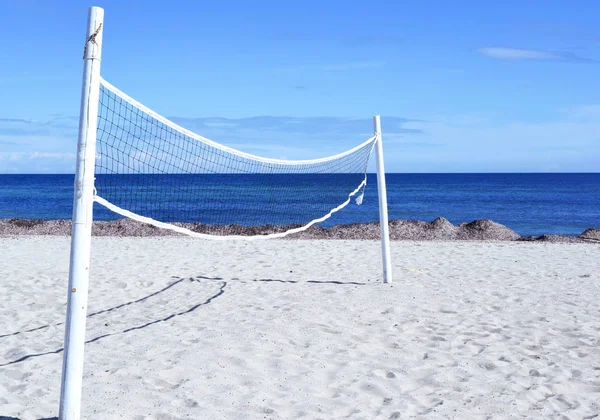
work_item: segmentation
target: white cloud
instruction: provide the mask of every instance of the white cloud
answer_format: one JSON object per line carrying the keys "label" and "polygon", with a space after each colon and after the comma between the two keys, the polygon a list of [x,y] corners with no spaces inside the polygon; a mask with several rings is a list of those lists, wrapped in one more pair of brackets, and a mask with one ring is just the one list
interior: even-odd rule
{"label": "white cloud", "polygon": [[204,125],[208,127],[220,128],[224,128],[237,127],[238,125],[237,123],[224,121],[206,121],[205,120]]}
{"label": "white cloud", "polygon": [[12,153],[0,153],[0,160],[17,161],[29,160],[34,159],[42,159],[65,160],[75,160],[75,153],[54,153],[32,152],[14,152]]}
{"label": "white cloud", "polygon": [[[247,153],[258,155],[262,157],[281,159],[280,157],[282,153],[288,156],[293,156],[291,159],[295,160],[320,158],[324,156],[323,152],[315,149],[315,148],[289,147],[282,144],[254,143],[250,144],[242,143],[227,144],[233,149],[242,150]],[[326,152],[330,152],[329,148]]]}
{"label": "white cloud", "polygon": [[46,152],[0,152],[0,173],[74,173],[75,165],[75,153],[66,153],[58,152],[54,153]]}
{"label": "white cloud", "polygon": [[558,61],[583,62],[593,63],[598,61],[580,56],[569,52],[555,52],[540,50],[500,47],[485,47],[478,50],[479,53],[491,57],[500,59],[515,60],[540,60],[549,61],[553,60]]}
{"label": "white cloud", "polygon": [[561,59],[561,56],[557,54],[539,50],[533,50],[513,48],[493,47],[479,48],[479,52],[485,55],[496,58],[507,59],[526,59],[549,60]]}

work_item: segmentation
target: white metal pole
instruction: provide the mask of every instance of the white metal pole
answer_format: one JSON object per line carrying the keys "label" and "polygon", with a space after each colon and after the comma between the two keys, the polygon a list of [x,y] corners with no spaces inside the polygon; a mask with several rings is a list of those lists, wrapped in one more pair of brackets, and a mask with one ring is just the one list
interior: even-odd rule
{"label": "white metal pole", "polygon": [[83,83],[82,88],[74,193],[68,297],[65,332],[59,415],[59,420],[80,420],[80,415],[86,322],[91,242],[96,136],[100,81],[100,68],[104,10],[98,7],[90,7],[88,14],[88,22],[84,55]]}
{"label": "white metal pole", "polygon": [[392,283],[392,277],[391,258],[389,232],[388,215],[387,197],[385,175],[382,139],[380,116],[373,116],[374,128],[375,134],[377,138],[376,143],[376,156],[377,176],[380,220],[382,251],[383,275],[383,283]]}

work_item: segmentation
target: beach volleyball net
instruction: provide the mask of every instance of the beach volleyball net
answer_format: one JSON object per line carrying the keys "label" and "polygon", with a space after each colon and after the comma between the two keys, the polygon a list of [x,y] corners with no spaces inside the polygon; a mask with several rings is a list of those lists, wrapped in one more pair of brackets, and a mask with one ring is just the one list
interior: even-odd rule
{"label": "beach volleyball net", "polygon": [[[119,215],[162,228],[197,237],[224,239],[229,237],[258,238],[276,238],[305,230],[317,223],[324,222],[346,206],[361,205],[367,181],[367,167],[378,136],[373,136],[350,150],[329,157],[310,160],[287,160],[264,158],[230,148],[187,130],[136,101],[101,78],[98,107],[95,166],[95,201]],[[270,229],[246,229],[266,225]]]}
{"label": "beach volleyball net", "polygon": [[[83,54],[83,77],[76,158],[67,304],[59,414],[60,420],[75,420],[80,418],[93,225],[96,203],[123,217],[192,236],[213,239],[245,238],[256,239],[281,237],[307,229],[314,224],[326,221],[345,207],[361,203],[365,191],[369,158],[374,151],[376,158],[377,182],[382,251],[383,282],[392,282],[384,161],[379,116],[373,116],[374,136],[347,151],[323,158],[308,160],[291,160],[264,158],[233,149],[191,132],[146,107],[113,86],[101,77],[104,9],[92,6],[89,10]],[[272,229],[245,229],[243,235],[234,226],[260,226],[277,225]],[[214,229],[215,226],[229,226],[224,229]]]}

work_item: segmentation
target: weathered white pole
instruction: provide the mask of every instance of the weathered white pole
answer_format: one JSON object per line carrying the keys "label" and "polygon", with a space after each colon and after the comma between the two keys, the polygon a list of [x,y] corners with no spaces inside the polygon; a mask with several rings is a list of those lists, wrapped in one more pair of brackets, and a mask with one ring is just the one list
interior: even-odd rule
{"label": "weathered white pole", "polygon": [[89,11],[84,54],[84,64],[76,167],[74,192],[68,297],[66,320],[59,415],[59,420],[80,420],[80,415],[86,322],[91,241],[96,136],[100,81],[100,68],[104,10],[98,7],[91,7]]}
{"label": "weathered white pole", "polygon": [[389,232],[387,199],[385,175],[381,127],[380,116],[373,116],[374,127],[374,131],[377,138],[376,145],[376,156],[377,176],[380,220],[381,232],[382,253],[383,273],[383,279],[384,283],[392,283],[391,255],[390,248]]}

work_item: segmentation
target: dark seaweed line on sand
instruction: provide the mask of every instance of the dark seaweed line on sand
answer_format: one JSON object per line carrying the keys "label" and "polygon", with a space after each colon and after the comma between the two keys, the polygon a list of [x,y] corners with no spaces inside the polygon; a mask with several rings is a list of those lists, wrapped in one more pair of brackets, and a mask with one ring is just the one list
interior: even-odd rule
{"label": "dark seaweed line on sand", "polygon": [[[476,220],[472,222],[455,225],[441,217],[431,222],[411,220],[392,220],[389,224],[391,239],[397,241],[401,240],[416,241],[426,240],[451,241],[514,241],[588,243],[600,243],[600,230],[589,228],[580,235],[543,235],[536,237],[522,237],[508,227],[489,220]],[[313,226],[306,231],[288,236],[289,239],[331,239],[376,240],[380,238],[379,222],[338,225],[328,228]],[[71,232],[71,220],[62,220],[0,219],[0,236],[39,235],[69,236]],[[181,236],[177,233],[127,219],[121,219],[114,221],[94,221],[92,232],[93,236],[132,237]],[[262,235],[284,231],[301,225],[282,226],[272,225],[253,227],[234,225],[213,226],[196,223],[173,223],[196,232],[217,235]]]}

